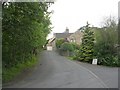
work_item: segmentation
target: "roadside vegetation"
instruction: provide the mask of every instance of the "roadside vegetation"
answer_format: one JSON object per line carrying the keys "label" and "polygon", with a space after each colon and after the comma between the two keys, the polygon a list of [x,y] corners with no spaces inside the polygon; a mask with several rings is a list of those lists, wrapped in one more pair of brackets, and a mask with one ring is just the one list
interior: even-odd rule
{"label": "roadside vegetation", "polygon": [[[120,26],[120,22],[117,24],[116,20],[112,17],[108,17],[103,23],[103,26],[101,28],[95,27],[89,27],[91,26],[87,23],[84,30],[81,31],[82,34],[83,32],[82,43],[83,44],[78,45],[74,43],[74,44],[70,42],[66,42],[62,39],[58,39],[56,42],[57,48],[59,51],[60,52],[65,52],[68,54],[64,54],[64,56],[68,56],[70,59],[77,60],[83,62],[92,63],[93,58],[94,59],[98,59],[98,65],[113,66],[119,67],[120,65],[120,60],[118,58],[119,50],[118,35],[118,31]],[[57,43],[60,42],[62,43]]]}
{"label": "roadside vegetation", "polygon": [[2,4],[2,50],[3,48],[2,53],[2,81],[3,83],[7,82],[11,80],[17,75],[22,72],[23,69],[29,68],[33,66],[37,63],[37,54],[42,50],[43,46],[47,41],[46,40],[47,35],[50,33],[51,29],[50,24],[51,26],[50,17],[51,12],[48,12],[48,9],[51,4],[52,3],[36,2],[5,2],[3,3]]}

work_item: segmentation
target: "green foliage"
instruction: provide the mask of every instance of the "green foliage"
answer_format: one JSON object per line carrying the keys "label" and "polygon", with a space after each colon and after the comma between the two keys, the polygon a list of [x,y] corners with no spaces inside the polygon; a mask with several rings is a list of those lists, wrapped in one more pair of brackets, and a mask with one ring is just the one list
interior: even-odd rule
{"label": "green foliage", "polygon": [[72,54],[71,57],[73,60],[76,60],[78,56],[79,48],[80,50],[80,45],[79,45],[75,43],[71,43],[71,44],[73,48]]}
{"label": "green foliage", "polygon": [[[98,63],[99,65],[116,66],[120,66],[120,61],[119,57],[120,53],[119,54],[120,49],[119,44],[120,46],[118,36],[120,34],[118,34],[120,30],[119,31],[120,24],[120,20],[117,26],[115,19],[114,21],[114,18],[109,17],[111,18],[109,18],[105,21],[103,26],[102,28],[98,28],[94,27],[89,28],[89,25],[87,24],[84,31],[82,32],[84,33],[82,41],[82,45],[81,45],[79,50],[76,50],[76,54],[77,53],[75,57],[73,58],[81,61],[83,61],[90,62],[90,64],[93,58],[97,58],[98,59]],[[118,29],[117,27],[118,25]]]}
{"label": "green foliage", "polygon": [[73,51],[74,49],[72,44],[68,42],[64,42],[61,46],[60,50],[61,49],[63,51]]}
{"label": "green foliage", "polygon": [[59,39],[56,40],[56,45],[57,49],[60,49],[61,45],[65,42],[63,38]]}
{"label": "green foliage", "polygon": [[68,42],[64,42],[60,47],[59,50],[59,54],[65,56],[73,56],[73,54],[74,48],[72,44]]}
{"label": "green foliage", "polygon": [[78,53],[77,58],[78,60],[87,62],[91,63],[92,59],[93,59],[93,55],[94,49],[93,50],[94,46],[94,34],[92,30],[91,32],[88,22],[87,24],[83,33],[84,33],[82,40],[82,45],[81,43],[80,49]]}
{"label": "green foliage", "polygon": [[33,55],[31,60],[26,60],[28,61],[24,63],[20,63],[13,67],[9,68],[4,68],[3,72],[2,73],[2,79],[3,83],[7,82],[12,80],[24,70],[27,68],[27,69],[33,67],[37,62],[37,58],[34,56]]}
{"label": "green foliage", "polygon": [[[28,60],[31,60],[33,55],[37,55],[37,53],[41,50],[43,46],[46,42],[46,37],[49,33],[51,29],[50,24],[51,26],[50,17],[50,12],[47,11],[49,6],[47,3],[41,2],[18,2],[9,2],[9,4],[5,3],[2,4],[2,50],[2,63],[3,71],[7,69],[8,71],[10,68],[14,68],[16,65],[26,63],[24,62],[28,62]],[[3,75],[3,79],[7,77]]]}
{"label": "green foliage", "polygon": [[106,22],[110,24],[106,26],[105,25],[105,29],[104,27],[99,29],[95,30],[95,39],[96,41],[94,49],[94,54],[98,59],[98,64],[113,66],[119,66],[118,60],[117,56],[118,58],[118,51],[117,53],[118,49],[118,37],[117,24],[115,24],[114,20],[106,20],[110,22]]}
{"label": "green foliage", "polygon": [[81,46],[75,43],[69,43],[73,46],[74,50],[78,50],[80,47]]}
{"label": "green foliage", "polygon": [[[120,68],[120,39],[118,39],[118,49],[117,47],[118,53],[118,65]],[[117,31],[118,29],[118,37],[120,37],[119,34],[120,36],[120,19],[119,17],[118,27]]]}
{"label": "green foliage", "polygon": [[119,66],[118,57],[117,56],[109,55],[111,54],[103,56],[102,56],[98,58],[98,64],[100,65],[113,66]]}
{"label": "green foliage", "polygon": [[73,56],[73,58],[76,54],[76,50],[80,49],[79,48],[79,45],[75,44],[76,43],[71,43],[62,38],[61,39],[57,39],[56,41],[56,45],[58,52],[59,50],[60,55],[64,55],[67,56],[65,55],[69,56]]}

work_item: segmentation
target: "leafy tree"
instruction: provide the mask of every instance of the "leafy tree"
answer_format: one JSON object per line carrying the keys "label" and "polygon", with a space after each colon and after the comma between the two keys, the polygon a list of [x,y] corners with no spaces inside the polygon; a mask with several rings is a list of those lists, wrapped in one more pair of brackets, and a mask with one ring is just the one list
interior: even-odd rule
{"label": "leafy tree", "polygon": [[[118,50],[117,48],[118,52],[118,64],[119,62],[118,66],[120,67],[120,39],[118,39]],[[118,32],[118,37],[120,37],[119,34],[120,36],[120,19],[119,17],[118,26],[118,30],[117,28]]]}
{"label": "leafy tree", "polygon": [[19,63],[23,63],[32,58],[32,55],[36,55],[41,48],[42,50],[42,46],[45,44],[46,38],[51,29],[50,24],[51,24],[50,19],[50,12],[47,11],[48,7],[48,5],[47,3],[39,2],[19,2],[10,2],[8,3],[3,3],[2,6],[3,11],[2,14],[2,40],[3,38],[2,42],[3,50],[2,49],[3,57],[2,56],[3,64],[3,69],[6,68],[12,67]]}
{"label": "leafy tree", "polygon": [[114,19],[113,21],[112,18],[107,18],[109,19],[105,21],[105,23],[104,27],[101,28],[97,30],[95,30],[95,39],[96,41],[94,49],[95,53],[96,57],[97,55],[98,60],[98,64],[107,65],[113,66],[117,66],[118,64],[117,52],[118,42],[118,36],[117,25]]}

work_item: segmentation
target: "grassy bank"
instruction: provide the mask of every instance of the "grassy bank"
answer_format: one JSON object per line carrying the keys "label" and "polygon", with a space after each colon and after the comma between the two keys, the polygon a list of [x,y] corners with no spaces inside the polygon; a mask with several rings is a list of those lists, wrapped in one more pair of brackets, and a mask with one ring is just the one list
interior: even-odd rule
{"label": "grassy bank", "polygon": [[23,70],[31,68],[36,65],[38,61],[36,57],[37,56],[33,56],[31,60],[27,60],[26,62],[17,64],[16,66],[9,68],[4,68],[2,72],[2,82],[5,83],[12,81],[17,75],[21,74]]}

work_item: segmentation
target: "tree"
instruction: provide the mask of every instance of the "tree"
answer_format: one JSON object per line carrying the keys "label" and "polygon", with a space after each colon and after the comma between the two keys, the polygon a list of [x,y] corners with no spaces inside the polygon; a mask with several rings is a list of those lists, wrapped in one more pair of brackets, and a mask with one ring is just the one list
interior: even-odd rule
{"label": "tree", "polygon": [[89,26],[88,21],[87,24],[85,27],[85,29],[83,33],[82,43],[80,47],[80,49],[78,53],[78,59],[81,61],[89,62],[90,63],[91,62],[93,58],[93,54],[94,50],[93,51],[94,47],[94,35],[93,30],[92,32]]}
{"label": "tree", "polygon": [[94,49],[95,53],[96,57],[97,55],[98,60],[98,64],[109,65],[113,66],[117,66],[118,64],[117,52],[118,40],[118,35],[117,24],[114,19],[115,18],[110,18],[112,17],[108,18],[105,22],[104,20],[104,27],[103,27],[99,29],[95,30],[95,39],[96,41]]}
{"label": "tree", "polygon": [[[119,59],[118,64],[119,62],[118,66],[120,67],[120,39],[118,39],[118,50],[117,48],[118,52],[118,61]],[[118,38],[120,34],[120,20],[119,18],[118,25],[118,30],[117,28],[118,32]]]}
{"label": "tree", "polygon": [[44,45],[46,40],[46,36],[47,36],[51,29],[50,24],[51,26],[50,17],[50,12],[46,11],[48,10],[48,4],[43,2],[22,2],[9,2],[9,4],[7,3],[3,3],[2,6],[3,11],[2,14],[2,39],[3,39],[2,43],[3,49],[2,51],[3,55],[2,60],[3,65],[2,63],[3,68],[9,68],[15,66],[16,64],[23,63],[32,58],[32,56],[37,54],[39,50],[41,50],[43,45]]}

